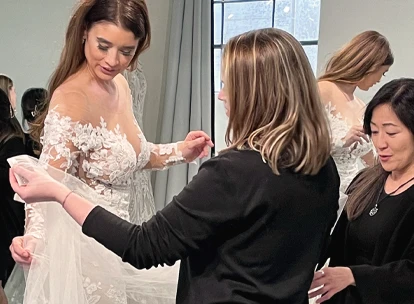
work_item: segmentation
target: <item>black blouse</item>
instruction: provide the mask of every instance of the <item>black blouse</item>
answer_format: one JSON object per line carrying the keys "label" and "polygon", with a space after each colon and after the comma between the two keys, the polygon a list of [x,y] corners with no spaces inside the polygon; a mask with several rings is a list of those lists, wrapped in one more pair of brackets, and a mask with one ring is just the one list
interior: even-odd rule
{"label": "black blouse", "polygon": [[294,303],[303,304],[308,303],[308,292],[314,273],[314,269],[331,228],[336,219],[339,194],[339,177],[334,163],[331,158],[316,176],[307,176],[296,174],[288,170],[282,170],[281,175],[275,175],[257,152],[231,150],[204,163],[195,177],[173,201],[141,227],[124,221],[100,207],[94,208],[84,222],[83,232],[95,239],[140,270],[164,263],[170,265],[182,259],[177,294],[177,303]]}
{"label": "black blouse", "polygon": [[331,250],[331,266],[347,266],[351,268],[356,282],[356,286],[349,287],[332,298],[328,303],[354,304],[387,303],[414,303],[414,194],[414,185],[396,196],[388,196],[383,192],[381,196],[378,211],[374,216],[370,216],[369,212],[374,206],[376,202],[372,202],[367,210],[355,220],[349,222],[344,213],[333,235]]}

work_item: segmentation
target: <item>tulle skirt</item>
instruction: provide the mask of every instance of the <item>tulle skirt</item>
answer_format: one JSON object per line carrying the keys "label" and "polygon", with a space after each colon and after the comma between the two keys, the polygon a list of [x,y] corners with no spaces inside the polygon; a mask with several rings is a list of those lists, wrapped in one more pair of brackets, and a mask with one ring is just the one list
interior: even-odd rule
{"label": "tulle skirt", "polygon": [[[38,304],[135,304],[142,303],[153,304],[175,303],[179,266],[179,262],[172,266],[160,266],[142,270],[137,270],[93,239],[82,234],[81,228],[64,210],[60,204],[52,202],[43,202],[35,205],[43,218],[42,237],[38,239],[31,239],[24,245],[30,247],[33,257],[33,262],[26,270],[17,265],[6,286],[6,293],[11,303]],[[76,178],[50,167],[46,169],[38,164],[36,159],[25,156],[18,156],[10,159],[11,165],[20,164],[45,173],[62,182],[72,190],[92,202],[97,203],[110,210],[109,204],[99,201],[101,197],[92,189]]]}

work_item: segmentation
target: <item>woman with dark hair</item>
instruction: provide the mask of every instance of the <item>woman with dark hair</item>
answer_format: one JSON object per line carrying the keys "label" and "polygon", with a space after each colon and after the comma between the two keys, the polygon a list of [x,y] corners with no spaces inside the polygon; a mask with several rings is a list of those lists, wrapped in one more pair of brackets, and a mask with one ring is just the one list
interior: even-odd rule
{"label": "woman with dark hair", "polygon": [[[37,116],[39,116],[40,112],[39,110],[44,103],[47,97],[47,90],[40,88],[31,88],[25,91],[21,99],[22,117],[22,127],[29,131]],[[40,147],[38,143],[32,139],[28,133],[26,133],[26,144],[28,151],[33,151],[28,155],[35,156],[39,155],[40,151]]]}
{"label": "woman with dark hair", "polygon": [[22,154],[26,154],[24,140],[24,134],[18,122],[14,116],[14,111],[7,93],[0,89],[0,186],[1,190],[0,205],[0,296],[0,301],[3,288],[15,264],[10,252],[9,247],[13,238],[24,233],[24,217],[25,219],[24,205],[18,203],[13,200],[14,192],[10,186],[8,179],[9,164],[7,163],[7,159],[14,156]]}
{"label": "woman with dark hair", "polygon": [[[47,98],[48,94],[46,89],[40,88],[28,88],[23,94],[21,99],[22,117],[22,125],[30,124],[34,122],[36,118],[40,113],[40,108],[45,102]],[[30,128],[30,125],[27,127]]]}
{"label": "woman with dark hair", "polygon": [[[130,89],[122,73],[129,67],[135,67],[139,55],[150,45],[150,24],[145,0],[88,0],[79,2],[67,28],[65,42],[59,63],[51,78],[48,89],[49,95],[31,126],[31,136],[40,142],[42,149],[39,162],[62,170],[83,181],[80,191],[87,189],[100,200],[103,207],[130,222],[130,211],[133,173],[138,170],[149,169],[157,170],[166,169],[176,164],[191,162],[197,158],[207,156],[209,147],[213,145],[209,137],[202,131],[191,131],[183,142],[158,145],[147,142],[133,115]],[[26,234],[18,240],[28,248],[36,262],[28,267],[25,303],[46,303],[73,304],[94,303],[98,304],[117,303],[165,303],[174,302],[177,280],[177,267],[162,267],[141,271],[133,269],[93,240],[84,236],[69,216],[65,215],[61,208],[47,204],[37,204],[27,208]]]}
{"label": "woman with dark hair", "polygon": [[348,189],[348,199],[345,210],[333,234],[328,257],[332,258],[329,267],[315,273],[314,280],[311,288],[324,287],[309,296],[323,295],[316,303],[324,302],[341,304],[386,303],[414,303],[414,190],[414,79],[403,79],[392,80],[383,86],[376,94],[367,106],[364,118],[364,130],[371,138],[377,153],[379,162],[375,166],[365,169],[353,180]]}

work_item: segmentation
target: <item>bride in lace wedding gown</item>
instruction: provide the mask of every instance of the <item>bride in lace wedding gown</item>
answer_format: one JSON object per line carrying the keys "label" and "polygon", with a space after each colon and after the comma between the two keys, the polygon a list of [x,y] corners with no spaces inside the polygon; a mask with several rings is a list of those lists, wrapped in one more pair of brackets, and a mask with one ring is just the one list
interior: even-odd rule
{"label": "bride in lace wedding gown", "polygon": [[366,91],[379,82],[392,65],[394,60],[390,46],[386,38],[376,31],[365,31],[356,36],[333,55],[328,62],[324,72],[318,79],[318,83],[322,102],[324,103],[328,116],[332,134],[332,156],[335,161],[341,180],[340,192],[345,192],[349,184],[363,166],[371,166],[374,162],[372,145],[362,126],[365,103],[354,95],[357,88]]}
{"label": "bride in lace wedding gown", "polygon": [[[208,148],[213,146],[209,136],[201,131],[191,131],[183,142],[157,145],[147,142],[134,116],[132,94],[143,100],[144,89],[135,87],[132,93],[122,73],[129,67],[134,67],[139,55],[149,46],[150,38],[148,12],[144,0],[107,1],[91,0],[78,2],[67,29],[65,44],[60,61],[50,81],[49,90],[51,97],[32,129],[32,135],[41,135],[42,151],[39,162],[74,176],[77,183],[70,184],[70,179],[62,181],[75,192],[95,202],[126,221],[143,222],[154,212],[153,203],[146,200],[151,191],[148,177],[137,177],[143,182],[134,187],[134,174],[145,169],[161,170],[208,155]],[[26,206],[26,223],[25,236],[14,238],[11,248],[13,258],[25,267],[26,285],[23,304],[153,304],[175,303],[175,298],[179,264],[163,265],[144,270],[136,270],[94,240],[83,235],[79,226],[60,208],[46,202]],[[138,85],[143,84],[142,76],[131,74],[138,77]],[[11,302],[20,300],[18,292]]]}
{"label": "bride in lace wedding gown", "polygon": [[[159,145],[148,143],[139,128],[132,113],[132,99],[126,95],[120,94],[120,98],[127,98],[125,102],[126,110],[108,115],[108,110],[99,103],[74,96],[73,93],[61,93],[56,96],[52,102],[44,124],[43,150],[39,161],[61,169],[77,177],[85,183],[84,189],[73,189],[85,196],[104,202],[103,206],[124,219],[130,221],[130,201],[137,201],[131,194],[133,173],[145,168],[156,169],[163,169],[169,161],[180,162],[177,144]],[[26,228],[26,246],[32,247],[32,254],[36,261],[27,274],[27,282],[24,303],[64,303],[89,304],[94,303],[174,303],[176,284],[178,276],[178,266],[137,271],[105,249],[95,241],[84,236],[77,225],[56,206],[42,203],[27,207],[29,222]],[[122,87],[122,76],[116,76],[117,87]]]}
{"label": "bride in lace wedding gown", "polygon": [[[150,177],[150,171],[146,170],[135,170],[132,174],[130,201],[128,207],[130,222],[137,224],[141,224],[151,218],[155,213],[155,207],[151,184]],[[133,113],[137,120],[139,126],[142,126],[142,121],[146,90],[147,86],[145,77],[142,70],[142,66],[139,64],[137,69],[133,71],[125,71],[124,73],[129,85],[133,102]],[[24,285],[24,279],[22,275],[16,277],[16,272],[13,280],[19,279],[22,282],[14,282],[10,284],[6,290],[8,296],[11,304],[16,303],[23,303]],[[172,277],[176,275],[175,273],[171,273]],[[173,295],[175,291],[171,290],[171,294]],[[175,288],[173,284],[171,288]],[[19,271],[20,269],[15,270]]]}

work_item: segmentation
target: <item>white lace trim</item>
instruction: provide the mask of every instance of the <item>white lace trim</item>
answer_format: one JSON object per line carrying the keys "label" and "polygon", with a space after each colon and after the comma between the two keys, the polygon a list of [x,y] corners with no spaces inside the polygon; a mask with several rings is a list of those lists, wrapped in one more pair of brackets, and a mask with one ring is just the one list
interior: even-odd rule
{"label": "white lace trim", "polygon": [[342,140],[346,135],[350,128],[350,126],[339,112],[335,113],[337,108],[330,103],[324,107],[326,111],[329,120],[331,131],[331,137],[333,145],[331,154],[336,164],[341,180],[341,186],[340,190],[344,192],[359,170],[358,162],[362,159],[360,158],[372,150],[372,144],[368,143],[358,144],[356,148],[352,149],[348,147],[343,147],[344,142]]}

